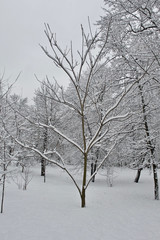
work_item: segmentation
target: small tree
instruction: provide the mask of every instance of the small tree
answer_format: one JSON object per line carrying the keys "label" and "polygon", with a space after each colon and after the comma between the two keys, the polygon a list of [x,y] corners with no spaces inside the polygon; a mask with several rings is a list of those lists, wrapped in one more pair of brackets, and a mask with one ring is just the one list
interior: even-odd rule
{"label": "small tree", "polygon": [[[10,163],[13,161],[14,157],[12,153],[12,143],[11,139],[3,127],[3,122],[5,121],[7,122],[7,126],[12,133],[8,119],[11,117],[7,102],[9,93],[11,88],[13,84],[6,88],[6,83],[4,79],[4,74],[2,74],[2,76],[0,78],[0,186],[2,186],[1,197],[1,203],[0,212],[3,213],[4,207],[5,191],[7,175],[13,171],[13,168],[12,170],[8,170]],[[17,76],[17,78],[16,81],[18,78]]]}
{"label": "small tree", "polygon": [[[73,90],[73,95],[69,95],[56,82],[56,89],[48,79],[42,84],[49,90],[47,93],[47,97],[58,103],[60,105],[66,108],[73,118],[77,119],[77,128],[79,132],[78,137],[72,132],[72,127],[70,123],[69,129],[63,128],[55,125],[51,118],[48,119],[48,124],[40,121],[35,122],[30,118],[26,118],[32,124],[49,130],[57,134],[74,149],[78,152],[82,160],[83,171],[81,188],[78,184],[75,178],[67,167],[65,159],[59,151],[57,151],[56,147],[50,151],[41,151],[31,144],[24,143],[19,139],[15,139],[17,143],[37,153],[47,161],[53,163],[64,170],[70,176],[79,192],[81,200],[81,207],[86,207],[86,191],[90,183],[110,154],[116,144],[116,133],[111,138],[108,132],[113,126],[112,122],[122,121],[129,117],[129,113],[124,109],[120,112],[116,110],[120,105],[127,94],[132,88],[135,85],[136,81],[130,82],[125,89],[123,89],[116,95],[114,91],[109,95],[113,98],[108,105],[104,104],[103,109],[98,107],[99,102],[94,97],[99,98],[101,92],[96,92],[96,96],[92,94],[93,80],[96,74],[100,72],[102,68],[106,67],[107,63],[111,64],[113,57],[108,51],[108,57],[104,56],[104,50],[106,49],[110,33],[112,21],[108,20],[108,28],[106,34],[101,39],[101,30],[93,35],[91,31],[89,35],[85,34],[83,27],[81,27],[82,33],[82,47],[80,52],[78,50],[79,62],[74,59],[72,44],[70,48],[63,50],[58,43],[56,37],[52,32],[48,24],[46,25],[45,32],[51,48],[51,52],[42,46],[41,47],[44,52],[54,64],[64,72],[70,81],[70,86]],[[103,145],[105,141],[108,147],[106,153],[97,165],[96,169],[87,180],[87,172],[91,150],[98,145]],[[91,124],[92,115],[91,112],[94,113],[94,126],[92,126],[92,136],[88,137],[88,120]],[[143,73],[137,81],[143,78],[146,73]],[[53,160],[53,156],[58,160]],[[111,129],[114,131],[115,128]]]}

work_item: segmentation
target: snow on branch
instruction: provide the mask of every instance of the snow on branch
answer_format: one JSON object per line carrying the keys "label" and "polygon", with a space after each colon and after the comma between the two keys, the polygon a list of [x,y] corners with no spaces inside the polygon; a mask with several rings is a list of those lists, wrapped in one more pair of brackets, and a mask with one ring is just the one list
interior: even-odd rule
{"label": "snow on branch", "polygon": [[[86,150],[86,152],[90,152],[89,151],[97,141],[97,137],[99,140],[99,137],[98,137],[104,125],[109,122],[115,120],[126,118],[130,116],[130,114],[128,113],[124,115],[119,116],[115,116],[110,118],[106,120],[107,116],[117,108],[124,98],[137,82],[139,82],[142,78],[143,80],[144,76],[148,73],[147,72],[146,70],[142,75],[129,86],[127,90],[126,88],[125,90],[114,105],[110,107],[106,113],[104,114],[103,119],[102,119],[98,128],[94,135],[88,144]],[[151,66],[147,67],[150,68],[150,67]]]}
{"label": "snow on branch", "polygon": [[[54,79],[55,83],[54,87],[49,80],[47,76],[46,75],[46,79],[45,81],[41,81],[37,78],[36,74],[35,76],[38,82],[40,82],[45,88],[46,86],[46,90],[47,94],[44,96],[47,97],[49,99],[53,100],[58,103],[63,104],[67,106],[71,109],[77,111],[80,115],[80,110],[78,109],[79,107],[75,104],[67,100],[66,99],[64,92],[64,90],[62,86],[60,86],[56,80],[57,79]],[[40,93],[38,93],[39,96],[43,97],[43,93],[38,92]],[[58,94],[59,93],[61,94]]]}
{"label": "snow on branch", "polygon": [[[55,160],[48,158],[45,153],[40,152],[38,149],[30,146],[21,142],[17,139],[12,136],[11,136],[17,143],[23,147],[31,150],[35,152],[45,159],[47,161],[54,164],[55,165],[59,167],[67,173],[70,177],[74,183],[77,188],[80,195],[81,197],[81,191],[76,181],[72,175],[69,171],[64,165],[64,161],[62,157],[61,159],[62,163],[62,165],[60,164]],[[61,156],[58,152],[54,151],[57,155],[58,154],[59,157],[61,157]]]}
{"label": "snow on branch", "polygon": [[119,115],[108,118],[103,124],[104,125],[112,121],[115,121],[120,120],[118,121],[123,120],[128,118],[133,114],[131,113],[127,112],[129,113],[127,113],[123,115]]}
{"label": "snow on branch", "polygon": [[60,159],[63,165],[64,166],[65,166],[65,162],[63,158],[60,153],[59,153],[55,150],[51,151],[44,151],[44,154],[47,155],[52,154],[56,154]]}
{"label": "snow on branch", "polygon": [[91,175],[85,187],[86,190],[88,186],[91,181],[95,175],[96,175],[103,164],[111,153],[115,147],[117,143],[118,142],[115,142],[106,155],[97,167],[96,171]]}
{"label": "snow on branch", "polygon": [[34,123],[35,125],[51,129],[59,135],[64,139],[66,140],[73,145],[83,153],[84,153],[83,149],[74,141],[68,137],[64,134],[62,133],[55,127],[50,123],[49,125],[44,124],[39,122],[40,123]]}
{"label": "snow on branch", "polygon": [[[64,134],[62,133],[55,127],[50,123],[49,125],[39,122],[37,123],[33,122],[32,120],[20,113],[21,112],[17,110],[12,107],[12,109],[25,119],[32,124],[39,127],[44,127],[50,129],[51,129],[59,135],[64,139],[66,140],[73,145],[83,153],[84,153],[83,149],[74,141],[68,137]],[[3,120],[3,124],[5,127],[5,124]]]}
{"label": "snow on branch", "polygon": [[12,139],[21,146],[25,148],[33,151],[39,155],[47,161],[51,163],[52,163],[60,168],[66,172],[72,180],[76,187],[81,197],[82,194],[80,188],[77,183],[76,181],[68,169],[64,166],[65,164],[64,165],[64,160],[59,153],[55,150],[54,153],[56,153],[61,159],[62,165],[55,160],[49,158],[45,155],[49,154],[49,152],[44,153],[40,152],[37,148],[30,146],[27,144],[20,141],[9,133],[5,126],[5,124],[3,120],[2,119],[3,126],[5,130]]}

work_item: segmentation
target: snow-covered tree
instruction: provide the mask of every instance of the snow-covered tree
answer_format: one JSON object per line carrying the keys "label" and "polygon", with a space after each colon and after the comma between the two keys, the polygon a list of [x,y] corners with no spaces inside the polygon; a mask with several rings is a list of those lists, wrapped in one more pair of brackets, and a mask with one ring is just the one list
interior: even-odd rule
{"label": "snow-covered tree", "polygon": [[[52,123],[57,124],[58,120],[58,114],[59,110],[57,104],[51,99],[50,95],[50,91],[49,89],[45,87],[45,82],[43,82],[38,90],[37,89],[35,93],[34,104],[34,116],[33,116],[35,120],[44,124],[48,125],[50,120],[52,119]],[[45,127],[43,128],[39,126],[38,127],[33,126],[35,129],[35,136],[36,134],[35,140],[35,144],[40,151],[42,152],[46,152],[49,150],[54,150],[55,146],[57,146],[59,139],[57,135],[58,134],[53,134]],[[44,176],[44,182],[46,178],[46,159],[41,156],[41,176]]]}
{"label": "snow-covered tree", "polygon": [[[107,59],[104,53],[106,54],[106,49],[110,35],[112,21],[110,18],[107,24],[108,28],[105,35],[103,35],[103,39],[100,38],[101,34],[101,30],[97,32],[93,35],[91,31],[89,35],[85,34],[83,27],[81,28],[82,32],[82,42],[81,51],[78,51],[79,61],[75,60],[72,46],[68,49],[62,50],[55,36],[48,25],[46,25],[45,33],[49,42],[51,51],[46,48],[42,47],[44,52],[54,64],[62,70],[69,79],[71,88],[74,89],[74,94],[68,96],[68,92],[58,85],[57,88],[48,80],[44,83],[44,87],[48,89],[49,97],[54,101],[66,108],[70,116],[71,122],[66,123],[68,119],[63,118],[64,121],[63,126],[56,126],[52,120],[52,116],[46,123],[39,121],[33,123],[32,119],[27,120],[36,126],[42,127],[59,135],[61,139],[77,151],[83,166],[81,188],[80,186],[66,165],[65,156],[65,152],[61,155],[56,148],[52,151],[48,151],[42,152],[32,145],[24,143],[19,139],[17,137],[16,142],[23,146],[36,152],[46,160],[55,164],[64,170],[70,176],[78,190],[81,198],[81,207],[86,207],[86,190],[89,184],[100,168],[104,163],[115,146],[116,144],[116,135],[111,132],[117,129],[114,126],[113,122],[122,121],[129,117],[128,108],[126,112],[124,108],[121,112],[118,110],[125,97],[136,83],[136,81],[140,81],[144,77],[145,73],[143,73],[135,82],[134,79],[129,83],[125,89],[121,88],[119,92],[113,91],[114,87],[110,90],[110,94],[108,98],[109,102],[106,104],[99,106],[99,100],[103,91],[98,91],[93,87],[96,74],[100,72],[101,68],[111,64],[113,57],[108,51]],[[93,150],[98,147],[106,143],[106,148],[105,153],[91,177],[87,178],[87,169],[90,162],[89,160]],[[74,123],[78,129],[78,136],[77,131],[73,133]],[[89,134],[89,129],[92,125],[92,134]],[[59,158],[53,159],[54,155]],[[91,112],[94,113],[94,120],[92,115]],[[67,123],[67,128],[63,127]],[[106,84],[108,79],[106,75]],[[71,120],[76,119],[76,121]]]}
{"label": "snow-covered tree", "polygon": [[4,78],[4,74],[2,74],[2,76],[0,78],[0,177],[1,197],[1,205],[0,210],[2,214],[3,212],[4,207],[5,191],[6,181],[11,173],[13,173],[13,169],[9,169],[9,168],[11,164],[14,160],[14,155],[12,151],[13,149],[13,144],[12,140],[9,135],[5,130],[4,126],[4,122],[7,122],[7,126],[10,130],[10,132],[13,132],[12,126],[10,124],[8,120],[11,118],[10,110],[8,104],[9,93],[12,85],[9,86],[11,87],[8,87]]}
{"label": "snow-covered tree", "polygon": [[[159,111],[156,110],[159,102],[158,92],[156,88],[159,83],[159,56],[158,52],[159,40],[159,1],[146,0],[138,1],[136,0],[132,1],[126,0],[122,1],[108,0],[110,1],[105,1],[107,10],[104,17],[99,22],[103,29],[105,29],[105,24],[111,16],[113,20],[111,41],[110,39],[110,45],[113,52],[117,52],[117,57],[115,62],[118,62],[118,67],[115,68],[119,75],[121,75],[123,84],[128,84],[133,78],[136,79],[139,74],[146,73],[145,77],[140,82],[139,80],[133,95],[129,97],[133,100],[132,105],[126,104],[135,112],[133,117],[132,115],[132,122],[127,126],[129,127],[128,132],[127,139],[129,139],[132,134],[132,142],[137,144],[132,144],[126,141],[129,154],[133,156],[134,162],[138,164],[140,169],[147,160],[145,159],[149,158],[153,171],[155,189],[155,199],[159,199],[158,193],[157,161],[155,158],[155,149],[158,151],[159,139],[156,132],[159,132],[158,123],[157,119],[159,119]],[[149,151],[151,156],[148,156]],[[150,119],[154,119],[154,122]],[[129,157],[128,153],[127,157]]]}

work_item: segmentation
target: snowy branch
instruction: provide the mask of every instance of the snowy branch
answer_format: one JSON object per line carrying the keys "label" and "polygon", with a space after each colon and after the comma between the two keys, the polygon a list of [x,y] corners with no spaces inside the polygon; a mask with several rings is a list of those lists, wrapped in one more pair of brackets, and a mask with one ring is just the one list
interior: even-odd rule
{"label": "snowy branch", "polygon": [[95,175],[96,175],[103,164],[111,153],[115,147],[117,143],[118,142],[115,142],[108,152],[106,156],[105,156],[101,162],[97,167],[96,171],[92,174],[85,187],[86,190],[88,186],[91,181]]}

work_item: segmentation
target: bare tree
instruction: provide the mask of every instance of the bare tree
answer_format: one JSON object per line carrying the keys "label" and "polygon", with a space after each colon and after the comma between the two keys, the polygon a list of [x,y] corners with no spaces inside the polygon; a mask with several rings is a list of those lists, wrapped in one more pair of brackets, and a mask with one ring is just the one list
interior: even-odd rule
{"label": "bare tree", "polygon": [[[47,79],[43,84],[48,90],[47,97],[53,100],[64,107],[68,108],[73,117],[78,117],[79,138],[75,138],[73,133],[69,129],[65,129],[55,126],[50,117],[48,120],[48,124],[39,121],[35,122],[30,118],[25,117],[30,123],[56,133],[65,141],[78,151],[82,159],[83,170],[81,187],[78,183],[66,165],[65,159],[56,147],[50,151],[41,152],[34,146],[28,143],[24,143],[19,139],[13,136],[16,142],[25,147],[37,153],[47,161],[52,163],[64,170],[70,177],[74,183],[80,195],[81,201],[81,207],[86,207],[86,191],[90,183],[112,151],[116,144],[116,133],[113,138],[108,140],[108,148],[105,155],[97,165],[96,169],[88,179],[87,176],[87,170],[89,162],[90,151],[98,144],[102,144],[104,140],[107,141],[107,137],[109,126],[111,122],[122,121],[128,118],[130,114],[124,110],[122,113],[116,110],[123,101],[125,97],[136,83],[136,81],[131,81],[125,89],[122,89],[116,97],[112,97],[111,105],[103,106],[103,115],[102,113],[102,109],[97,107],[97,101],[95,101],[91,92],[94,76],[105,66],[112,61],[113,57],[109,53],[107,59],[104,55],[104,51],[107,46],[111,28],[112,21],[111,18],[108,22],[108,26],[105,37],[101,38],[101,30],[93,34],[90,27],[90,34],[86,35],[82,26],[81,28],[82,42],[81,51],[78,51],[79,61],[75,60],[73,52],[72,43],[70,48],[63,50],[58,43],[56,36],[51,30],[48,24],[45,27],[45,33],[49,43],[51,51],[41,45],[42,49],[49,59],[59,68],[64,72],[69,79],[74,92],[73,96],[68,96],[64,89],[56,83],[57,88]],[[89,112],[90,107],[94,109],[95,116],[95,123],[92,132],[92,136],[88,139],[88,123],[90,111]],[[143,73],[137,81],[141,80],[146,73]],[[52,159],[54,155],[55,160]]]}
{"label": "bare tree", "polygon": [[[12,153],[11,140],[9,136],[6,132],[3,127],[3,123],[2,122],[6,120],[7,121],[10,116],[9,109],[8,111],[8,106],[7,102],[8,96],[12,86],[14,83],[9,86],[5,86],[7,85],[5,80],[4,77],[4,72],[1,77],[0,75],[0,185],[2,186],[1,197],[1,207],[0,212],[3,213],[4,209],[5,190],[6,184],[6,180],[8,176],[8,174],[12,172],[12,170],[8,170],[8,168],[11,162],[14,158],[12,155]],[[19,74],[16,80],[16,82],[19,76]]]}

